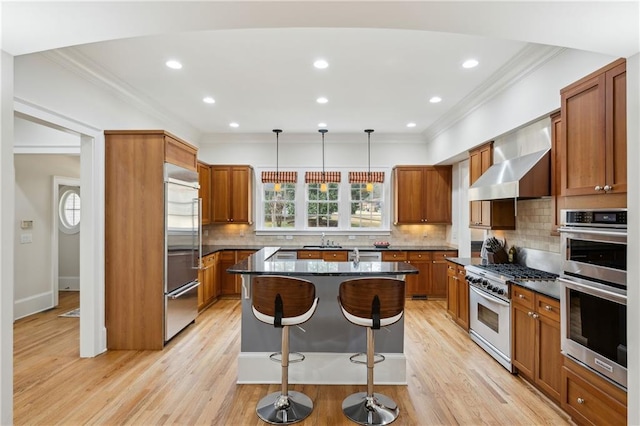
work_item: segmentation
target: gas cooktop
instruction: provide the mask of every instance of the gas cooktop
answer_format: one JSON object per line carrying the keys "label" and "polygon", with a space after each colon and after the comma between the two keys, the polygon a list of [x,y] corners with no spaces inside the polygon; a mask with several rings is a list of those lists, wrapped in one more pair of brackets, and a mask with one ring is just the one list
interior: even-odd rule
{"label": "gas cooktop", "polygon": [[506,280],[545,281],[555,280],[559,275],[517,264],[500,263],[501,264],[472,265],[473,267],[493,274],[502,276]]}

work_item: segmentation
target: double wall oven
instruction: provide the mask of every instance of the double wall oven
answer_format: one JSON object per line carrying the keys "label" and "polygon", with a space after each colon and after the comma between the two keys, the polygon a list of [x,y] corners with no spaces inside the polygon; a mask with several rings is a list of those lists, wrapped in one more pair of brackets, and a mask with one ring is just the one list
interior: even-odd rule
{"label": "double wall oven", "polygon": [[626,324],[627,288],[627,209],[611,210],[564,210],[562,214],[561,241],[562,269],[560,279],[562,285],[561,300],[561,342],[562,352],[622,387],[627,388],[627,328]]}

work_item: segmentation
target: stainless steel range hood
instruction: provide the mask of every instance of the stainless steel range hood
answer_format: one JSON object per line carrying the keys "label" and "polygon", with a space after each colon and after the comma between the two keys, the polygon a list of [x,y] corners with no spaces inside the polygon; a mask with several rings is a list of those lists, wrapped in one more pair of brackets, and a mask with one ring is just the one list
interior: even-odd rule
{"label": "stainless steel range hood", "polygon": [[545,149],[495,164],[479,177],[469,189],[468,195],[469,201],[477,201],[520,198],[538,198],[550,195],[550,149]]}

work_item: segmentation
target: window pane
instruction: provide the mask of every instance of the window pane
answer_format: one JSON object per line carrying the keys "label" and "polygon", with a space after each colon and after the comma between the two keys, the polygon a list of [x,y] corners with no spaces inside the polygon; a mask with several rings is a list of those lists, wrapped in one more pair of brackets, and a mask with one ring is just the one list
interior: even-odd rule
{"label": "window pane", "polygon": [[339,183],[331,183],[327,184],[327,191],[323,192],[320,189],[321,185],[316,183],[307,184],[307,226],[311,228],[337,228],[339,220],[338,206],[339,194]]}
{"label": "window pane", "polygon": [[264,223],[265,228],[295,228],[295,191],[296,185],[292,183],[281,184],[281,191],[275,192],[275,184],[266,182],[263,186],[263,201]]}
{"label": "window pane", "polygon": [[70,228],[77,226],[80,220],[80,198],[77,194],[73,192],[69,192],[67,196],[64,199],[64,205],[63,209],[64,213],[64,219],[65,225]]}
{"label": "window pane", "polygon": [[380,228],[382,225],[382,208],[383,204],[382,199],[383,189],[383,185],[379,183],[373,183],[373,191],[369,192],[366,188],[366,183],[353,183],[351,187],[350,220],[350,227],[355,228]]}

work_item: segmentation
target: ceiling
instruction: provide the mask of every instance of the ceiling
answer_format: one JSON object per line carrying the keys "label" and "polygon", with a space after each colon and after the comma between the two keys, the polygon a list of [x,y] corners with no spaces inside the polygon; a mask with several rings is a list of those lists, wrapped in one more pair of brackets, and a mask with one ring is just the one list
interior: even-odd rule
{"label": "ceiling", "polygon": [[[294,133],[316,132],[320,123],[325,123],[330,132],[353,133],[372,127],[376,132],[427,135],[494,94],[521,70],[534,67],[554,54],[549,44],[623,56],[638,52],[637,2],[444,2],[292,2],[233,2],[160,2],[72,3],[45,2],[37,6],[3,3],[3,49],[17,55],[60,47],[53,54],[90,74],[111,88],[180,121],[201,134],[220,133],[265,133],[276,127]],[[168,59],[177,59],[184,65],[180,71],[167,68],[164,64]],[[480,64],[472,69],[462,69],[463,60],[475,57]],[[312,63],[319,58],[329,61],[328,69],[315,69]],[[438,104],[428,102],[433,95],[443,98]],[[214,104],[203,103],[205,95],[216,99]],[[317,104],[317,97],[327,97],[327,104]],[[584,31],[597,21],[597,31]]]}

